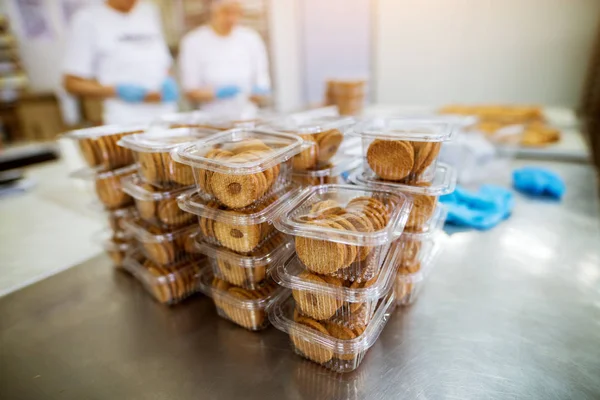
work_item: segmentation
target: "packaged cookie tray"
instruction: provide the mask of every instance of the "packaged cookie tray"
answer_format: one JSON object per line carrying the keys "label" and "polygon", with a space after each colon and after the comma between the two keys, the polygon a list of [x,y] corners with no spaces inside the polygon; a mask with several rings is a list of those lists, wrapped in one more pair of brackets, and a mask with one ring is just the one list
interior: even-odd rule
{"label": "packaged cookie tray", "polygon": [[298,171],[294,170],[292,173],[292,181],[301,186],[313,186],[327,184],[339,184],[344,183],[343,173],[355,169],[361,161],[358,159],[342,155],[338,155],[328,162],[317,165],[315,168]]}
{"label": "packaged cookie tray", "polygon": [[172,157],[177,161],[192,167],[198,189],[220,204],[230,209],[239,209],[247,207],[258,202],[266,195],[287,186],[291,181],[291,158],[302,150],[304,143],[301,138],[295,135],[251,129],[234,129],[216,134],[188,145],[181,146],[172,151]]}
{"label": "packaged cookie tray", "polygon": [[127,252],[131,250],[134,245],[134,240],[130,235],[123,231],[114,232],[110,230],[104,230],[94,235],[93,240],[100,243],[107,254],[111,259],[115,268],[121,268],[123,264]]}
{"label": "packaged cookie tray", "polygon": [[192,224],[194,220],[194,215],[188,213],[179,208],[177,200],[178,195],[195,192],[195,186],[190,186],[183,188],[164,190],[158,189],[149,184],[144,182],[137,173],[126,177],[121,180],[123,191],[129,195],[134,199],[136,209],[140,219],[149,224],[162,229],[168,230],[178,227]]}
{"label": "packaged cookie tray", "polygon": [[213,271],[214,276],[229,283],[246,289],[257,290],[266,284],[273,268],[290,257],[293,252],[293,242],[289,236],[274,231],[265,241],[265,242],[252,252],[241,254],[232,251],[224,247],[205,242],[202,236],[197,233],[196,240],[196,248],[198,252],[207,256]]}
{"label": "packaged cookie tray", "polygon": [[292,296],[285,296],[274,303],[269,310],[269,318],[272,324],[278,329],[289,334],[292,347],[297,354],[323,366],[333,371],[341,373],[353,371],[359,366],[368,350],[375,343],[396,306],[395,296],[391,293],[381,300],[375,311],[373,318],[366,327],[359,329],[351,329],[331,323],[321,323],[313,319],[299,315],[296,311],[296,305]]}
{"label": "packaged cookie tray", "polygon": [[328,276],[314,274],[307,270],[297,257],[290,258],[287,262],[281,263],[275,267],[272,273],[273,279],[282,286],[291,289],[298,313],[322,323],[333,323],[351,329],[360,329],[368,324],[372,320],[378,301],[390,292],[393,286],[397,270],[398,261],[402,246],[397,245],[391,247],[384,264],[379,273],[369,281],[363,282],[351,282]]}
{"label": "packaged cookie tray", "polygon": [[121,180],[125,177],[133,175],[138,168],[134,165],[128,166],[109,171],[104,171],[99,168],[85,168],[72,173],[71,177],[88,181],[93,182],[92,187],[90,191],[94,192],[106,210],[116,210],[133,205],[133,200],[131,196],[123,191]]}
{"label": "packaged cookie tray", "polygon": [[455,119],[439,116],[425,119],[413,118],[377,118],[365,121],[355,126],[354,132],[362,138],[363,146],[363,163],[364,169],[370,177],[377,178],[387,181],[409,184],[415,184],[432,181],[434,177],[438,158],[442,142],[451,140],[460,129]]}
{"label": "packaged cookie tray", "polygon": [[405,232],[422,233],[427,231],[427,227],[436,222],[435,215],[435,211],[438,206],[438,202],[439,196],[453,192],[456,186],[457,175],[454,168],[445,164],[439,163],[436,168],[435,175],[433,181],[429,183],[423,183],[416,185],[388,182],[372,178],[360,167],[351,173],[349,177],[349,181],[356,185],[401,192],[411,197],[413,204],[411,212],[405,227]]}
{"label": "packaged cookie tray", "polygon": [[310,272],[352,281],[365,282],[376,276],[382,266],[390,244],[402,233],[412,203],[406,195],[383,190],[347,185],[322,185],[305,189],[277,213],[274,223],[278,230],[295,237],[295,248],[299,259]]}
{"label": "packaged cookie tray", "polygon": [[184,194],[178,197],[179,208],[197,216],[204,241],[216,245],[222,246],[239,253],[246,253],[251,252],[262,244],[275,230],[272,223],[278,210],[293,198],[299,192],[297,187],[291,185],[281,191],[272,193],[264,198],[259,202],[245,208],[237,210],[229,210],[202,194],[196,192]]}
{"label": "packaged cookie tray", "polygon": [[309,146],[293,158],[293,169],[298,171],[303,170],[314,169],[320,164],[328,163],[337,152],[343,140],[345,133],[355,124],[355,120],[349,117],[331,116],[308,116],[292,115],[285,118],[261,126],[261,128],[278,132],[292,133],[301,137]]}
{"label": "packaged cookie tray", "polygon": [[105,170],[109,170],[126,166],[134,163],[133,155],[130,150],[116,145],[122,137],[136,133],[141,133],[147,129],[147,125],[137,124],[139,125],[108,125],[71,131],[65,134],[65,137],[75,140],[84,159],[89,167],[97,167]]}
{"label": "packaged cookie tray", "polygon": [[197,256],[171,266],[161,266],[148,259],[140,249],[134,249],[128,253],[123,264],[123,268],[129,272],[138,280],[142,283],[145,288],[155,299],[161,303],[171,305],[179,302],[197,292],[199,277],[199,273],[205,262],[204,256]]}
{"label": "packaged cookie tray", "polygon": [[398,305],[406,306],[412,304],[416,299],[425,283],[427,278],[436,265],[447,238],[445,234],[440,231],[433,236],[423,240],[422,245],[423,248],[420,262],[408,269],[404,264],[397,263],[398,272],[394,285],[394,289],[396,300]]}
{"label": "packaged cookie tray", "polygon": [[158,128],[151,128],[144,133],[129,135],[120,139],[118,145],[131,150],[138,167],[138,173],[142,181],[160,189],[165,189],[194,186],[194,179],[191,167],[176,162],[170,157],[170,152],[180,145],[210,136],[218,131],[213,129],[203,128],[178,128],[174,129]]}
{"label": "packaged cookie tray", "polygon": [[198,229],[196,225],[182,227],[169,231],[165,231],[148,224],[139,219],[131,218],[123,221],[124,228],[129,233],[139,242],[141,249],[145,256],[153,262],[161,266],[175,265],[194,258],[196,250],[192,236]]}
{"label": "packaged cookie tray", "polygon": [[232,285],[214,276],[211,268],[204,268],[200,273],[199,286],[199,290],[208,296],[212,298],[219,316],[232,322],[246,329],[253,331],[261,330],[265,328],[269,325],[266,308],[274,301],[285,293],[285,290],[271,281],[258,290],[250,290]]}

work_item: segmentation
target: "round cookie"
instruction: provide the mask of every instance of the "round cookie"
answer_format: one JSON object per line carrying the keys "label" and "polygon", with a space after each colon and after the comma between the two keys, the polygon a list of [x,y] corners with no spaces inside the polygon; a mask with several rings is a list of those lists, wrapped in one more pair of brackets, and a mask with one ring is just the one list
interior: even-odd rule
{"label": "round cookie", "polygon": [[[290,338],[296,349],[307,358],[315,362],[322,364],[327,362],[333,358],[333,351],[323,346],[317,344],[312,341],[307,340],[299,333],[292,331],[290,334]],[[300,316],[299,315],[297,323],[301,325],[317,331],[322,334],[329,335],[329,333],[323,325],[309,318]]]}
{"label": "round cookie", "polygon": [[142,245],[145,250],[148,257],[149,258],[156,263],[162,265],[168,265],[173,263],[176,259],[176,251],[175,247],[173,243],[168,241],[162,242],[143,242]]}
{"label": "round cookie", "polygon": [[186,212],[180,209],[177,202],[177,198],[169,198],[159,201],[157,208],[157,215],[160,222],[166,225],[173,226],[184,225],[192,221],[194,215]]}
{"label": "round cookie", "polygon": [[[334,337],[341,340],[351,340],[359,336],[352,329],[333,323],[326,323],[325,326],[330,336]],[[352,360],[357,356],[353,352],[348,354],[335,354],[336,357],[343,360]]]}
{"label": "round cookie", "polygon": [[437,142],[412,142],[415,153],[415,160],[413,169],[413,173],[417,176],[421,175],[433,162],[437,157],[441,148],[441,143]]}
{"label": "round cookie", "polygon": [[126,206],[132,202],[132,198],[122,190],[121,181],[122,176],[114,175],[108,175],[108,176],[96,179],[95,184],[96,192],[100,201],[109,209],[117,209]]}
{"label": "round cookie", "polygon": [[[323,240],[314,239],[297,236],[295,238],[296,251],[299,258],[306,267],[313,272],[321,274],[331,274],[346,266],[345,262],[347,258],[346,245],[339,243]],[[308,224],[314,224],[324,226],[318,221],[309,221]],[[337,229],[343,229],[341,226]]]}
{"label": "round cookie", "polygon": [[172,159],[169,153],[161,153],[162,163],[165,167],[167,175],[167,179],[181,186],[189,186],[194,184],[194,179],[193,170],[190,166],[183,164],[177,162]]}
{"label": "round cookie", "polygon": [[330,160],[337,152],[343,140],[343,136],[341,132],[337,129],[333,129],[328,131],[322,132],[316,135],[316,140],[319,146],[318,153],[318,162],[326,162]]}
{"label": "round cookie", "polygon": [[367,161],[372,170],[381,178],[387,180],[398,181],[403,179],[409,175],[413,168],[414,164],[414,152],[412,147],[409,142],[401,141],[385,140],[375,139],[369,146],[367,152]]}
{"label": "round cookie", "polygon": [[221,245],[237,252],[241,252],[243,253],[251,251],[257,247],[266,234],[263,234],[263,224],[251,225],[235,225],[226,223],[219,221],[215,221],[213,226],[215,237]]}
{"label": "round cookie", "polygon": [[245,207],[258,200],[261,195],[261,189],[259,181],[256,174],[242,175],[231,175],[218,173],[214,173],[210,179],[210,188],[219,201],[228,207],[236,209]]}
{"label": "round cookie", "polygon": [[[303,314],[319,320],[325,320],[331,318],[341,306],[342,302],[335,297],[308,290],[293,290],[292,293],[298,308]],[[320,284],[332,284],[323,277],[318,276],[305,271],[304,271],[298,275],[298,278]]]}
{"label": "round cookie", "polygon": [[298,170],[305,170],[310,169],[316,166],[318,161],[319,147],[318,143],[316,141],[315,135],[310,135],[300,134],[299,136],[306,142],[312,145],[294,157],[292,163],[293,169]]}
{"label": "round cookie", "polygon": [[137,161],[139,173],[144,179],[146,181],[155,184],[160,184],[164,183],[165,179],[164,175],[165,171],[164,167],[162,163],[161,154],[159,153],[137,152]]}
{"label": "round cookie", "polygon": [[438,197],[418,194],[413,194],[413,207],[408,219],[405,229],[412,232],[417,232],[421,230],[423,225],[431,218],[435,209]]}

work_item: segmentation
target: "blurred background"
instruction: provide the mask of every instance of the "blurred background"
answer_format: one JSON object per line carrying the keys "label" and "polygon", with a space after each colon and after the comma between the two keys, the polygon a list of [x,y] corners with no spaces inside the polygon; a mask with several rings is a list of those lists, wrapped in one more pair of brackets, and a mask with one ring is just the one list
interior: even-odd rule
{"label": "blurred background", "polygon": [[[591,163],[599,149],[600,119],[600,3],[596,0],[510,0],[490,2],[475,0],[240,0],[243,11],[240,24],[258,32],[266,48],[271,85],[267,107],[274,113],[287,113],[336,104],[340,113],[362,116],[401,114],[421,115],[443,111],[451,114],[476,115],[490,111],[469,106],[497,105],[494,112],[504,115],[521,106],[534,107],[546,122],[540,146],[531,146],[523,151],[556,159]],[[104,124],[102,100],[68,94],[63,87],[65,52],[74,39],[70,26],[78,12],[87,6],[101,4],[103,0],[3,0],[0,4],[0,165],[4,182],[20,182],[6,187],[0,200],[1,240],[0,258],[6,270],[0,270],[0,294],[39,277],[81,262],[99,249],[86,238],[102,226],[89,212],[89,199],[73,195],[73,184],[67,176],[76,164],[74,152],[55,140],[67,130]],[[211,5],[205,0],[139,0],[153,5],[159,10],[164,38],[175,63],[175,79],[179,81],[180,41],[189,32],[209,21]],[[56,248],[58,240],[62,255],[33,262],[24,256],[33,241],[41,252]],[[360,91],[343,94],[335,85],[340,82],[360,83]],[[480,127],[482,132],[493,133],[511,123],[494,122]],[[194,108],[182,95],[176,107],[182,112]],[[68,227],[53,239],[48,233],[63,225]],[[16,238],[30,235],[27,244]],[[5,197],[16,192],[28,195]],[[36,225],[35,233],[25,227]]]}

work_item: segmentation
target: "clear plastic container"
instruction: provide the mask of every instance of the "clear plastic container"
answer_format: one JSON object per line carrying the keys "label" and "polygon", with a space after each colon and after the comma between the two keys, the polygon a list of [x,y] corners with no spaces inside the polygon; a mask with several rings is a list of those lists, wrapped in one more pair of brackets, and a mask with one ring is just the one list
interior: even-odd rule
{"label": "clear plastic container", "polygon": [[274,232],[264,243],[252,252],[245,254],[236,253],[224,247],[205,242],[201,235],[197,235],[197,251],[209,257],[209,262],[212,267],[214,276],[231,284],[250,290],[258,290],[266,284],[273,268],[277,265],[290,257],[293,252],[293,241],[286,235]]}
{"label": "clear plastic container", "polygon": [[[397,304],[403,306],[411,305],[417,298],[425,283],[427,278],[438,262],[439,255],[445,244],[447,237],[442,231],[438,231],[434,235],[424,238],[419,241],[419,253],[417,257],[416,263],[409,266],[401,257],[397,265],[398,271],[395,281],[394,288]],[[401,247],[405,246],[405,243],[397,243],[396,246]]]}
{"label": "clear plastic container", "polygon": [[178,264],[194,258],[195,245],[191,235],[198,230],[196,225],[178,228],[171,231],[165,231],[148,224],[139,219],[127,219],[122,222],[126,231],[129,233],[140,243],[142,251],[146,257],[155,263],[161,266],[166,266]]}
{"label": "clear plastic container", "polygon": [[108,125],[97,127],[75,130],[66,133],[65,137],[76,140],[82,155],[89,167],[99,167],[105,170],[118,168],[133,164],[134,160],[130,150],[117,145],[118,141],[125,136],[146,131],[147,125],[136,124],[138,125]]}
{"label": "clear plastic container", "polygon": [[176,162],[170,157],[170,152],[177,147],[211,135],[219,131],[206,128],[185,128],[169,129],[153,128],[143,133],[125,136],[117,144],[132,151],[138,167],[138,172],[143,181],[161,189],[166,189],[194,185],[194,177],[191,167]]}
{"label": "clear plastic container", "polygon": [[293,295],[298,313],[306,317],[312,318],[322,324],[334,323],[349,329],[362,330],[367,326],[373,317],[377,305],[380,299],[389,293],[394,284],[397,268],[402,246],[398,245],[391,247],[383,265],[379,273],[366,282],[350,282],[328,276],[314,274],[307,270],[296,256],[290,258],[287,262],[278,264],[272,272],[273,279],[279,284],[292,290]]}
{"label": "clear plastic container", "polygon": [[261,111],[248,113],[241,112],[236,115],[220,116],[200,111],[195,111],[162,115],[152,123],[152,128],[199,128],[210,129],[220,131],[238,128],[253,128],[262,122],[269,121],[277,116],[273,112],[260,110]]}
{"label": "clear plastic container", "polygon": [[285,296],[276,301],[269,309],[269,318],[272,324],[278,329],[289,334],[292,348],[297,354],[336,372],[343,373],[355,370],[360,364],[369,348],[375,343],[395,308],[396,302],[393,292],[382,299],[376,309],[372,320],[364,330],[349,329],[332,323],[320,323],[310,318],[299,315],[296,311],[296,305],[292,296]]}
{"label": "clear plastic container", "polygon": [[251,205],[259,201],[265,196],[286,186],[291,182],[291,158],[302,150],[303,143],[302,139],[294,135],[250,129],[233,129],[190,144],[179,147],[171,153],[175,161],[192,166],[198,189],[224,206],[233,209],[240,209]]}
{"label": "clear plastic container", "polygon": [[[125,219],[134,217],[136,215],[136,211],[135,207],[126,207],[121,209],[111,210],[106,212],[108,223],[111,230],[116,233],[124,231],[123,222]],[[102,207],[99,205],[92,208]]]}
{"label": "clear plastic container", "polygon": [[134,174],[137,168],[134,164],[126,167],[121,168],[110,171],[103,171],[96,169],[86,168],[75,172],[70,175],[74,178],[81,179],[90,181],[94,181],[94,187],[96,195],[100,201],[107,210],[117,210],[129,206],[133,204],[133,200],[131,196],[123,191],[121,179]]}
{"label": "clear plastic container", "polygon": [[232,322],[246,329],[253,331],[261,330],[265,328],[269,325],[266,308],[274,301],[285,293],[285,290],[271,281],[258,290],[250,290],[234,286],[214,276],[211,268],[204,268],[200,273],[199,290],[212,298],[216,307],[219,316]]}
{"label": "clear plastic container", "polygon": [[344,179],[341,177],[342,173],[353,169],[357,167],[361,160],[340,156],[336,156],[329,162],[319,165],[316,168],[300,171],[293,170],[292,177],[293,182],[301,186],[312,186],[328,184],[339,184],[344,183]]}
{"label": "clear plastic container", "polygon": [[114,232],[109,230],[105,230],[98,233],[94,236],[94,240],[100,243],[107,254],[111,259],[115,268],[122,268],[126,255],[126,253],[132,249],[134,245],[132,237],[123,231],[118,231]]}
{"label": "clear plastic container", "polygon": [[147,291],[160,303],[171,305],[180,302],[191,295],[197,292],[200,272],[205,263],[205,257],[195,257],[178,264],[166,267],[157,264],[147,258],[138,248],[128,253],[124,261],[123,268],[128,271],[141,282]]}
{"label": "clear plastic container", "polygon": [[436,170],[433,179],[430,183],[423,183],[416,185],[397,183],[372,178],[369,174],[364,172],[363,168],[359,168],[352,173],[349,178],[350,182],[357,185],[402,192],[412,197],[413,204],[411,213],[405,227],[405,231],[416,233],[421,232],[429,225],[431,221],[438,203],[439,196],[453,192],[456,186],[456,182],[457,178],[455,169],[442,163],[437,163]]}
{"label": "clear plastic container", "polygon": [[399,237],[408,218],[411,202],[404,194],[382,190],[346,185],[323,185],[305,189],[288,204],[279,211],[274,223],[278,230],[295,237],[295,246],[298,257],[308,270],[316,274],[327,275],[347,280],[361,282],[368,281],[378,274],[391,242]]}
{"label": "clear plastic container", "polygon": [[145,182],[137,175],[131,175],[122,179],[123,190],[133,197],[139,217],[144,221],[159,228],[168,230],[181,226],[190,225],[194,220],[194,215],[188,213],[179,208],[177,201],[177,197],[186,193],[191,193],[195,191],[195,186],[166,190],[160,190]]}
{"label": "clear plastic container", "polygon": [[431,182],[435,175],[436,165],[442,142],[451,140],[461,127],[454,119],[441,116],[424,119],[404,117],[400,118],[378,118],[369,120],[357,125],[354,130],[362,139],[363,144],[364,170],[368,177],[412,185]]}
{"label": "clear plastic container", "polygon": [[262,128],[280,132],[294,133],[311,145],[293,158],[293,167],[295,171],[315,169],[319,164],[325,164],[334,157],[338,150],[344,138],[344,134],[355,124],[355,120],[349,117],[329,116],[320,116],[312,117],[295,115],[262,126]]}
{"label": "clear plastic container", "polygon": [[197,193],[188,193],[178,197],[179,208],[189,213],[197,215],[203,240],[214,245],[222,246],[239,253],[247,253],[251,252],[261,245],[275,230],[272,224],[275,215],[279,209],[293,198],[298,191],[296,187],[292,186],[279,192],[271,194],[257,203],[243,209],[235,210],[227,210],[216,202],[208,199]]}

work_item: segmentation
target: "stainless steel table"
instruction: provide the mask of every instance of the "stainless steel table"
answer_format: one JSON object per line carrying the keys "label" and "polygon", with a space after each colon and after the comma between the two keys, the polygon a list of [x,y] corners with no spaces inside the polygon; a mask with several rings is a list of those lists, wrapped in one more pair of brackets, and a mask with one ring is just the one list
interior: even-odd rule
{"label": "stainless steel table", "polygon": [[466,231],[453,234],[438,266],[417,302],[411,308],[398,310],[356,373],[337,376],[292,354],[286,335],[272,328],[260,333],[251,333],[217,317],[210,300],[201,296],[169,309],[154,302],[133,279],[122,273],[113,271],[107,258],[99,257],[0,300],[0,398],[5,399],[255,399],[276,398],[307,399],[361,398],[378,399],[600,399],[600,241],[593,169],[585,165],[552,164],[568,182],[568,194],[562,203],[534,200],[519,195],[513,217],[489,232]]}

